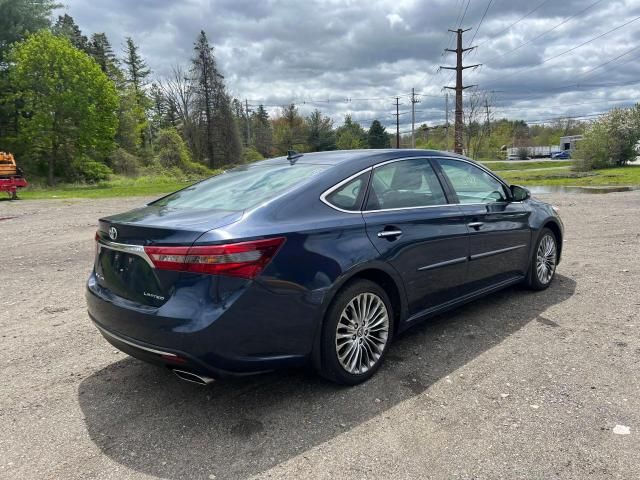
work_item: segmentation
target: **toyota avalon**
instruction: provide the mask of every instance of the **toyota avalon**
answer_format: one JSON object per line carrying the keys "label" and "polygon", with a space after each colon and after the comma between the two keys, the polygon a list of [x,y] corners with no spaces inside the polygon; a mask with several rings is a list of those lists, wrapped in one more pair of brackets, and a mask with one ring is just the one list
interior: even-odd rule
{"label": "toyota avalon", "polygon": [[313,366],[323,377],[349,386],[368,380],[380,366],[394,336],[419,321],[518,282],[538,291],[551,285],[562,250],[563,224],[552,206],[532,198],[525,188],[508,184],[480,164],[452,153],[423,150],[365,150],[295,154],[236,167],[131,211],[101,219],[96,234],[95,264],[87,285],[88,313],[100,332],[115,347],[135,357],[167,367],[183,379],[205,384],[227,375],[243,375],[288,367]]}

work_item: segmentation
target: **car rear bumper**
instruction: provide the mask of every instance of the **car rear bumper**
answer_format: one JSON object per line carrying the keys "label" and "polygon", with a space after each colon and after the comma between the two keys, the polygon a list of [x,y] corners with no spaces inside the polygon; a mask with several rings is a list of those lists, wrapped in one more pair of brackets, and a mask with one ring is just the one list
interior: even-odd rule
{"label": "car rear bumper", "polygon": [[[87,285],[86,297],[89,316],[106,340],[121,351],[147,362],[218,378],[258,373],[282,368],[303,366],[309,361],[315,331],[313,309],[296,300],[296,296],[264,294],[264,289],[254,285],[246,289],[223,308],[206,303],[207,299],[200,299],[204,307],[188,310],[180,316],[176,314],[179,310],[168,308],[142,308],[111,294],[99,286],[92,274]],[[304,307],[308,309],[306,316],[300,309]]]}

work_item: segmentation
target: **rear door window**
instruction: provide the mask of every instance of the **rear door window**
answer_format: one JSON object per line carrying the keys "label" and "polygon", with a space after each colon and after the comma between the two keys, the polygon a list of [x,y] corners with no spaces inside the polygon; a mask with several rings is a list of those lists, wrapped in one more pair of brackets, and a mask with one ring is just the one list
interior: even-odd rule
{"label": "rear door window", "polygon": [[417,208],[427,206],[445,205],[447,201],[443,189],[428,159],[411,159],[393,162],[374,169],[366,207],[366,211],[405,208]]}

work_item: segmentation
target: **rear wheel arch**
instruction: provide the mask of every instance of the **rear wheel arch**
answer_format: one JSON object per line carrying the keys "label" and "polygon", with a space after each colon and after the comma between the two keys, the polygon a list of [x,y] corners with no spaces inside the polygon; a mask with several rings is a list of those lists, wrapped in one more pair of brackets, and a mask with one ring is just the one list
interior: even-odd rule
{"label": "rear wheel arch", "polygon": [[398,330],[399,326],[407,315],[407,306],[406,295],[400,279],[396,274],[388,271],[386,267],[375,265],[376,266],[369,265],[369,266],[353,271],[339,280],[327,295],[321,312],[321,316],[316,331],[311,358],[311,362],[315,367],[319,367],[321,363],[321,350],[320,346],[322,333],[327,313],[334,302],[338,294],[346,288],[350,284],[360,279],[370,280],[380,286],[388,295],[393,311],[393,336]]}

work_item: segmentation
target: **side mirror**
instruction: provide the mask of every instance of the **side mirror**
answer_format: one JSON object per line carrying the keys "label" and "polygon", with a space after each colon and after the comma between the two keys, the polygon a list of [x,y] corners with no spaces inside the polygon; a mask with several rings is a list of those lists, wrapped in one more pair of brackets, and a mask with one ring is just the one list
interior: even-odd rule
{"label": "side mirror", "polygon": [[512,196],[513,201],[524,201],[531,198],[531,194],[529,190],[521,186],[515,185],[511,185],[510,188]]}

